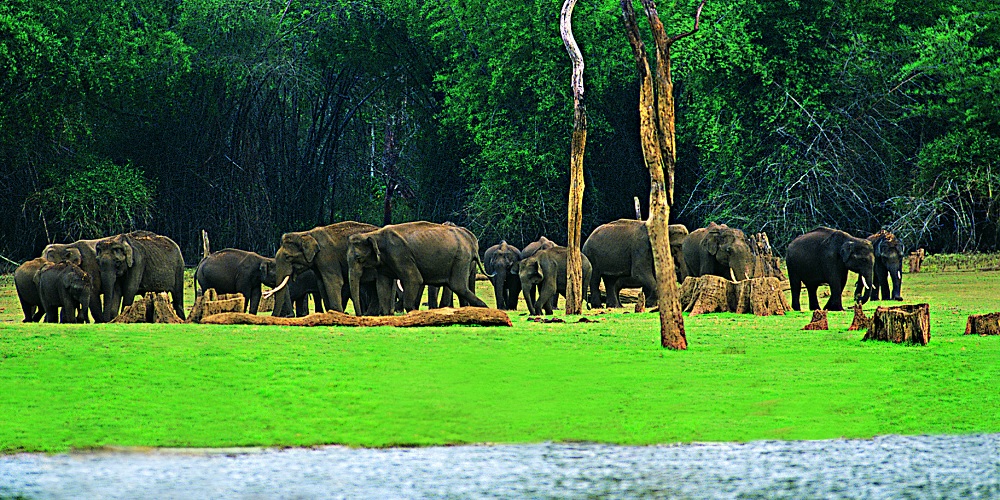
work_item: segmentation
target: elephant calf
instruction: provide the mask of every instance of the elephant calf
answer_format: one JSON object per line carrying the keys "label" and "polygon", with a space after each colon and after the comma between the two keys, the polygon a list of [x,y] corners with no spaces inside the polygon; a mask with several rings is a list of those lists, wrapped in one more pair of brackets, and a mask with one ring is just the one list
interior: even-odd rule
{"label": "elephant calf", "polygon": [[483,262],[486,274],[490,277],[495,291],[496,307],[501,310],[516,310],[518,298],[521,287],[518,275],[511,269],[513,265],[521,260],[521,251],[516,247],[509,244],[504,240],[499,244],[491,246],[485,251]]}
{"label": "elephant calf", "polygon": [[[536,252],[535,254],[514,264],[511,269],[518,274],[529,312],[534,315],[541,315],[543,308],[546,315],[552,315],[552,307],[550,301],[557,293],[566,296],[567,280],[567,261],[569,249],[565,247],[555,247]],[[587,288],[585,284],[591,282],[592,266],[587,256],[581,253],[583,281],[583,301],[587,300]],[[536,287],[538,291],[537,301],[534,297]]]}
{"label": "elephant calf", "polygon": [[56,264],[50,263],[43,265],[34,278],[45,313],[45,322],[78,323],[88,323],[88,309],[93,292],[93,283],[90,275],[74,264],[66,262]]}
{"label": "elephant calf", "polygon": [[194,277],[196,282],[204,291],[212,287],[220,294],[242,293],[245,298],[244,312],[249,308],[250,314],[257,314],[261,297],[261,283],[273,288],[277,285],[275,259],[262,256],[254,252],[231,248],[227,248],[210,254],[200,262]]}

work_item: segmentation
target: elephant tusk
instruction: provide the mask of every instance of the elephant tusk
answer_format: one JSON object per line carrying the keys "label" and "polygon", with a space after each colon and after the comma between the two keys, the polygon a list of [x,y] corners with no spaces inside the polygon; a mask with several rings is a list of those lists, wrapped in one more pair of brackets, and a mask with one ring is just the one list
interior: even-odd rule
{"label": "elephant tusk", "polygon": [[901,271],[897,271],[897,279],[901,280]]}
{"label": "elephant tusk", "polygon": [[745,275],[745,279],[747,280],[751,279],[750,278],[749,274],[745,272],[744,275]]}
{"label": "elephant tusk", "polygon": [[290,278],[290,276],[286,276],[280,284],[275,288],[267,291],[262,294],[262,299],[266,299],[270,297],[280,290],[286,285]]}
{"label": "elephant tusk", "polygon": [[868,289],[869,287],[867,282],[863,275],[862,277],[861,275],[861,280],[863,285],[865,289]]}
{"label": "elephant tusk", "polygon": [[738,282],[732,269],[733,268],[730,268],[730,272],[731,278],[734,283]]}
{"label": "elephant tusk", "polygon": [[404,291],[400,280],[396,280],[395,283],[400,292],[402,292]]}

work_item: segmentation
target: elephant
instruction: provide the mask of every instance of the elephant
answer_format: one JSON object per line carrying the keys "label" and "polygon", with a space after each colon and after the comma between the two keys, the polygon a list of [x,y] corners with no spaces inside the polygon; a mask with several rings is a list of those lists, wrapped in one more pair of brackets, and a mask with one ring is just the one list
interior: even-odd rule
{"label": "elephant", "polygon": [[855,301],[862,304],[867,301],[871,293],[869,285],[872,281],[875,259],[873,246],[869,240],[855,237],[846,232],[825,227],[819,227],[794,239],[787,248],[786,261],[792,296],[792,308],[796,311],[800,310],[800,292],[802,284],[806,286],[808,293],[810,310],[820,309],[817,297],[817,287],[822,284],[829,284],[831,296],[824,308],[829,311],[843,311],[841,295],[846,284],[849,270],[858,274],[864,288],[855,293]]}
{"label": "elephant", "polygon": [[347,256],[351,294],[352,299],[358,297],[363,274],[370,270],[376,272],[376,287],[381,309],[385,314],[392,314],[395,282],[398,278],[403,291],[403,304],[406,311],[417,309],[419,296],[424,285],[446,286],[457,295],[462,306],[486,307],[485,303],[475,295],[475,273],[470,271],[480,262],[478,239],[464,228],[422,221],[391,225],[364,233],[352,234],[349,239]]}
{"label": "elephant", "polygon": [[[512,268],[518,275],[530,314],[535,315],[547,314],[551,315],[553,310],[551,306],[550,299],[558,293],[566,297],[568,248],[560,246],[538,251],[533,255],[514,264]],[[591,283],[592,267],[586,254],[581,254],[583,283]],[[538,300],[533,300],[533,287],[538,289]],[[586,301],[587,289],[584,285],[582,293]]]}
{"label": "elephant", "polygon": [[[274,316],[288,315],[279,304],[290,304],[288,297],[290,290],[284,288],[290,279],[297,279],[301,274],[311,269],[317,276],[321,293],[326,309],[344,313],[348,297],[351,298],[349,284],[349,268],[347,258],[349,236],[379,229],[374,225],[352,221],[344,221],[329,225],[317,227],[307,231],[286,233],[282,235],[281,244],[275,256],[276,266],[276,279],[281,283],[269,293],[275,294]],[[357,314],[370,314],[378,312],[371,309],[378,304],[369,299],[375,295],[373,273],[367,273],[359,287],[365,293],[353,296],[355,310]]]}
{"label": "elephant", "polygon": [[689,233],[682,243],[682,251],[689,276],[696,277],[706,275],[714,275],[738,281],[751,278],[755,260],[743,231],[713,222],[705,228],[701,228]]}
{"label": "elephant", "polygon": [[35,279],[36,275],[43,266],[50,262],[44,258],[40,257],[21,264],[14,272],[14,281],[16,290],[24,315],[22,322],[37,322],[44,316],[45,312]]}
{"label": "elephant", "polygon": [[[648,307],[654,305],[658,297],[652,252],[646,222],[633,219],[620,219],[597,227],[589,236],[582,247],[582,251],[588,258],[593,266],[593,272],[589,283],[590,289],[590,303],[593,308],[601,307],[600,281],[604,279],[608,307],[620,307],[619,292],[623,287],[642,287]],[[687,228],[681,224],[673,224],[668,227],[670,246],[678,281],[682,281],[687,272],[681,249],[684,240],[688,233]]]}
{"label": "elephant", "polygon": [[254,252],[230,248],[214,252],[201,260],[194,274],[196,295],[198,284],[204,291],[212,287],[220,294],[242,293],[245,298],[244,313],[249,308],[250,314],[257,315],[261,297],[261,283],[273,288],[276,284],[276,259],[264,257]]}
{"label": "elephant", "polygon": [[499,244],[489,247],[484,253],[483,264],[487,275],[489,275],[495,291],[496,303],[497,308],[501,310],[516,310],[521,287],[518,275],[511,270],[512,266],[520,260],[521,250],[503,240]]}
{"label": "elephant", "polygon": [[49,262],[43,265],[34,278],[45,313],[45,322],[52,323],[87,323],[89,303],[93,294],[93,283],[90,275],[75,264],[68,262],[53,263]]}
{"label": "elephant", "polygon": [[[544,236],[540,236],[537,241],[529,243],[521,250],[520,255],[521,260],[525,259],[533,255],[538,251],[560,246]],[[552,302],[550,305],[552,309],[556,309],[558,305],[558,295],[553,295]],[[524,298],[527,302],[527,297]]]}
{"label": "elephant", "polygon": [[184,285],[183,281],[184,261],[179,246],[170,238],[147,231],[136,231],[101,239],[96,245],[96,255],[99,266],[104,297],[104,319],[111,322],[120,312],[122,307],[126,307],[132,304],[136,295],[151,292],[170,292],[173,307],[179,318],[185,319],[183,304]]}
{"label": "elephant", "polygon": [[90,313],[95,323],[104,322],[103,306],[101,296],[103,292],[103,285],[101,279],[101,271],[96,254],[96,246],[100,239],[93,239],[89,240],[81,240],[68,244],[51,244],[45,247],[41,256],[52,263],[71,262],[77,265],[90,276],[93,284],[93,293],[90,299]]}
{"label": "elephant", "polygon": [[315,312],[323,312],[325,310],[321,296],[321,284],[315,272],[311,270],[306,270],[298,275],[295,279],[288,284],[289,290],[289,298],[294,306],[295,312],[295,316],[301,317],[309,314],[309,305],[308,307],[309,296],[312,295],[315,305]]}
{"label": "elephant", "polygon": [[[891,300],[902,301],[901,292],[902,274],[901,276],[903,258],[906,253],[903,243],[892,233],[886,230],[882,230],[865,238],[873,245],[875,258],[874,275],[870,299],[875,301],[879,300],[880,292],[883,300]],[[892,282],[892,287],[890,296],[890,277]]]}

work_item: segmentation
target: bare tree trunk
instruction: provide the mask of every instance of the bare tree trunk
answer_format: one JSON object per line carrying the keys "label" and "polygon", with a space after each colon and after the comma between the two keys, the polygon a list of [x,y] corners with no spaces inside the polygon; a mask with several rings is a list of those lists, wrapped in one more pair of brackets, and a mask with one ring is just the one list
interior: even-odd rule
{"label": "bare tree trunk", "polygon": [[673,199],[673,183],[676,157],[675,118],[670,69],[669,49],[672,43],[697,31],[699,18],[704,2],[698,7],[694,30],[683,35],[667,38],[652,0],[641,0],[656,42],[657,63],[654,94],[653,79],[643,42],[640,37],[631,0],[620,0],[626,35],[633,50],[640,81],[639,111],[640,115],[640,137],[645,163],[651,179],[649,217],[647,223],[656,271],[661,332],[661,346],[684,351],[687,347],[672,255],[670,251],[668,226],[670,206]]}
{"label": "bare tree trunk", "polygon": [[574,100],[574,126],[571,143],[570,181],[568,209],[568,235],[567,282],[565,314],[582,314],[582,299],[583,293],[581,245],[582,205],[584,188],[583,163],[587,132],[587,122],[583,78],[584,63],[583,58],[572,32],[572,13],[577,0],[565,0],[560,17],[560,29],[561,35],[572,62],[573,69],[571,82]]}

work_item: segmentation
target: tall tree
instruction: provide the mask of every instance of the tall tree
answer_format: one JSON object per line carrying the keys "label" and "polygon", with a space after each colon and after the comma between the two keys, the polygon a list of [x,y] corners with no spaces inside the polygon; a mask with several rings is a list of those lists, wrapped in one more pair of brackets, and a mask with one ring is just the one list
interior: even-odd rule
{"label": "tall tree", "polygon": [[640,37],[632,0],[620,0],[626,34],[633,51],[637,66],[640,84],[639,94],[640,140],[646,165],[650,175],[650,205],[647,226],[651,242],[656,273],[661,336],[661,345],[666,348],[681,350],[688,349],[680,307],[673,260],[669,246],[668,225],[670,209],[673,202],[673,184],[676,156],[675,110],[670,67],[670,49],[673,43],[697,32],[704,0],[699,4],[695,17],[694,29],[689,32],[667,38],[653,0],[641,0],[654,37],[657,59],[655,87],[644,45]]}
{"label": "tall tree", "polygon": [[574,105],[574,125],[571,142],[570,163],[570,182],[568,208],[567,242],[569,250],[567,266],[566,314],[581,314],[583,286],[582,277],[581,234],[584,184],[583,163],[587,132],[587,122],[583,78],[584,62],[583,57],[572,31],[572,14],[577,0],[565,0],[560,17],[560,29],[561,35],[572,62],[573,69],[571,82]]}

